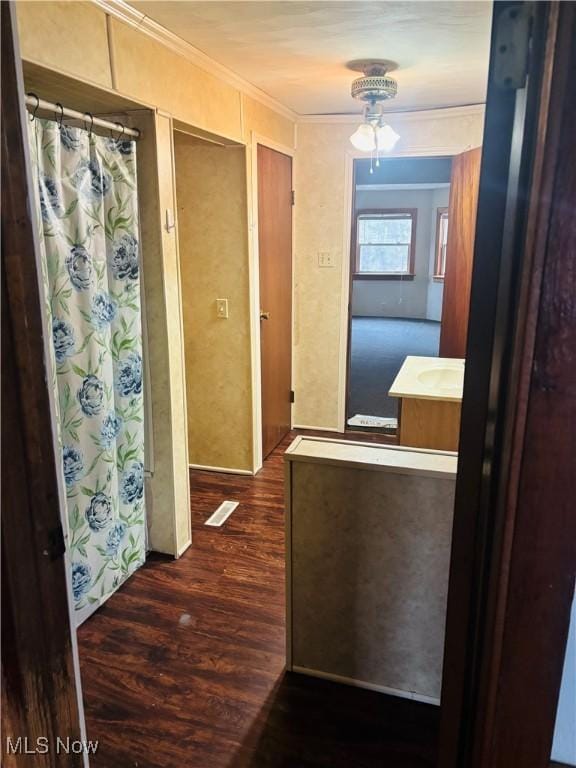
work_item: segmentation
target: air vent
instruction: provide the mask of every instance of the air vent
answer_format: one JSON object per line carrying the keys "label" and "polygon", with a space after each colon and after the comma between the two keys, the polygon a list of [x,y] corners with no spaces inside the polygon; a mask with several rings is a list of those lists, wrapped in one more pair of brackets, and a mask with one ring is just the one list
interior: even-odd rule
{"label": "air vent", "polygon": [[213,527],[218,527],[222,526],[232,513],[239,505],[240,502],[228,500],[221,503],[220,505],[210,517],[206,520],[205,525]]}

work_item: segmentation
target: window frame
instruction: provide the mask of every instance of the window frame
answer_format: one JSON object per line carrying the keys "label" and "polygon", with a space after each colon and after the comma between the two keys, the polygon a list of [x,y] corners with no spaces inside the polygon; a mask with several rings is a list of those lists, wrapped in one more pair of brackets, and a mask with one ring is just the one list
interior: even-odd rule
{"label": "window frame", "polygon": [[436,224],[436,239],[434,269],[433,279],[436,281],[444,281],[445,277],[447,256],[447,241],[446,244],[446,251],[444,257],[443,269],[442,271],[441,240],[441,225],[442,219],[445,215],[449,223],[449,206],[437,207]]}
{"label": "window frame", "polygon": [[[354,216],[353,237],[353,279],[366,280],[413,280],[415,275],[415,265],[417,222],[417,208],[408,208],[382,208],[356,209]],[[397,272],[364,272],[359,270],[360,256],[360,244],[358,240],[358,222],[361,217],[397,214],[399,219],[402,214],[411,216],[412,228],[408,260],[408,271],[403,273]]]}

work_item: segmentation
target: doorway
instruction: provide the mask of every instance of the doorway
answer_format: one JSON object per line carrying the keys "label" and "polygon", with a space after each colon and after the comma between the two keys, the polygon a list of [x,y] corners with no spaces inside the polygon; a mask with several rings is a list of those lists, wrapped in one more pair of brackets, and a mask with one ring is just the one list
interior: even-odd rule
{"label": "doorway", "polygon": [[246,210],[246,158],[244,146],[226,142],[219,137],[206,138],[197,135],[192,126],[179,125],[173,134],[178,247],[182,295],[189,463],[194,468],[250,474],[252,466],[250,433],[251,417],[247,394],[250,387],[250,340],[246,332],[249,320],[248,289],[248,232]]}
{"label": "doorway", "polygon": [[[409,365],[436,364],[433,358],[457,358],[462,364],[465,357],[482,148],[477,147],[455,155],[443,157],[400,157],[380,160],[377,167],[368,159],[354,159],[349,292],[346,409],[346,429],[398,435],[403,398],[400,382]],[[461,392],[453,392],[455,400],[461,402]]]}
{"label": "doorway", "polygon": [[291,428],[292,373],[292,157],[262,144],[257,144],[258,234],[260,321],[261,402],[262,434],[262,455],[265,459],[287,434]]}
{"label": "doorway", "polygon": [[398,420],[398,400],[388,393],[407,355],[437,357],[439,352],[443,291],[448,225],[448,211],[452,157],[394,158],[380,160],[376,169],[365,159],[355,159],[351,232],[348,361],[346,429],[396,433]]}

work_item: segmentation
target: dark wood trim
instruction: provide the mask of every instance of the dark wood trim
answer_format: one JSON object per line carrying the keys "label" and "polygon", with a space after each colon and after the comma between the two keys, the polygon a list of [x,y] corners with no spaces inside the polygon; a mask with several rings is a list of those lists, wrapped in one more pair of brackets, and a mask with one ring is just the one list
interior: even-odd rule
{"label": "dark wood trim", "polygon": [[58,481],[47,382],[48,378],[44,363],[44,344],[33,225],[29,203],[29,177],[26,165],[22,75],[17,49],[13,3],[1,3],[2,65],[2,435],[2,715],[2,763],[7,766],[23,765],[23,754],[7,754],[7,738],[28,737],[30,749],[36,747],[36,738],[47,737],[50,752],[30,758],[36,766],[82,766],[83,756],[56,751],[56,737],[81,739],[81,720],[77,695],[67,594],[67,577],[61,529]]}
{"label": "dark wood trim", "polygon": [[413,273],[375,273],[362,272],[358,273],[353,273],[353,280],[370,280],[391,281],[413,281],[415,276]]}
{"label": "dark wood trim", "polygon": [[[568,73],[574,68],[574,3],[537,3],[533,5],[530,69],[526,87],[517,92],[501,89],[494,81],[494,61],[490,68],[474,264],[447,619],[439,762],[441,768],[541,768],[548,766],[574,582],[576,523],[571,506],[575,494],[573,466],[575,409],[574,370],[576,359],[574,323],[575,308],[574,199],[574,113],[576,98]],[[496,3],[493,36],[499,15],[524,3]]]}
{"label": "dark wood trim", "polygon": [[[353,256],[352,265],[353,279],[397,280],[402,279],[409,280],[413,280],[415,272],[415,264],[417,221],[418,208],[381,208],[359,209],[354,208],[353,212],[352,231],[352,240],[353,244],[352,251]],[[377,216],[385,214],[408,214],[412,220],[412,228],[408,266],[408,271],[405,273],[372,273],[359,271],[359,245],[357,237],[359,217],[369,215]]]}
{"label": "dark wood trim", "polygon": [[524,262],[520,280],[519,308],[512,358],[514,393],[506,418],[503,458],[506,465],[498,490],[496,513],[499,534],[493,554],[488,583],[489,598],[481,673],[479,724],[474,766],[538,768],[549,763],[576,575],[576,536],[574,452],[576,445],[576,234],[573,212],[576,208],[576,150],[573,139],[576,134],[576,83],[571,74],[576,70],[576,6],[572,3],[551,4],[541,89],[540,110],[537,120],[537,147],[535,151],[523,248]]}

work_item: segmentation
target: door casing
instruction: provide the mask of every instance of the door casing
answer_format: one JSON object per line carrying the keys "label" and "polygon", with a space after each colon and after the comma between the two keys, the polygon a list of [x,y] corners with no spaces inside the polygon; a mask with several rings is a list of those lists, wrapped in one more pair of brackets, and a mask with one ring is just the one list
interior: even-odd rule
{"label": "door casing", "polygon": [[[345,202],[343,235],[342,240],[342,259],[340,321],[339,369],[338,390],[338,423],[336,427],[331,429],[321,428],[327,431],[333,431],[342,433],[346,431],[346,415],[348,371],[348,360],[350,339],[351,313],[352,267],[351,261],[353,208],[355,195],[354,182],[354,159],[366,159],[366,154],[355,150],[346,151],[345,163],[344,202]],[[421,145],[416,149],[409,149],[385,154],[387,158],[408,157],[418,157],[422,158],[431,157],[454,156],[462,153],[468,149],[467,145],[459,143],[445,146],[431,145]],[[479,109],[475,106],[470,108],[470,112],[478,113]]]}

